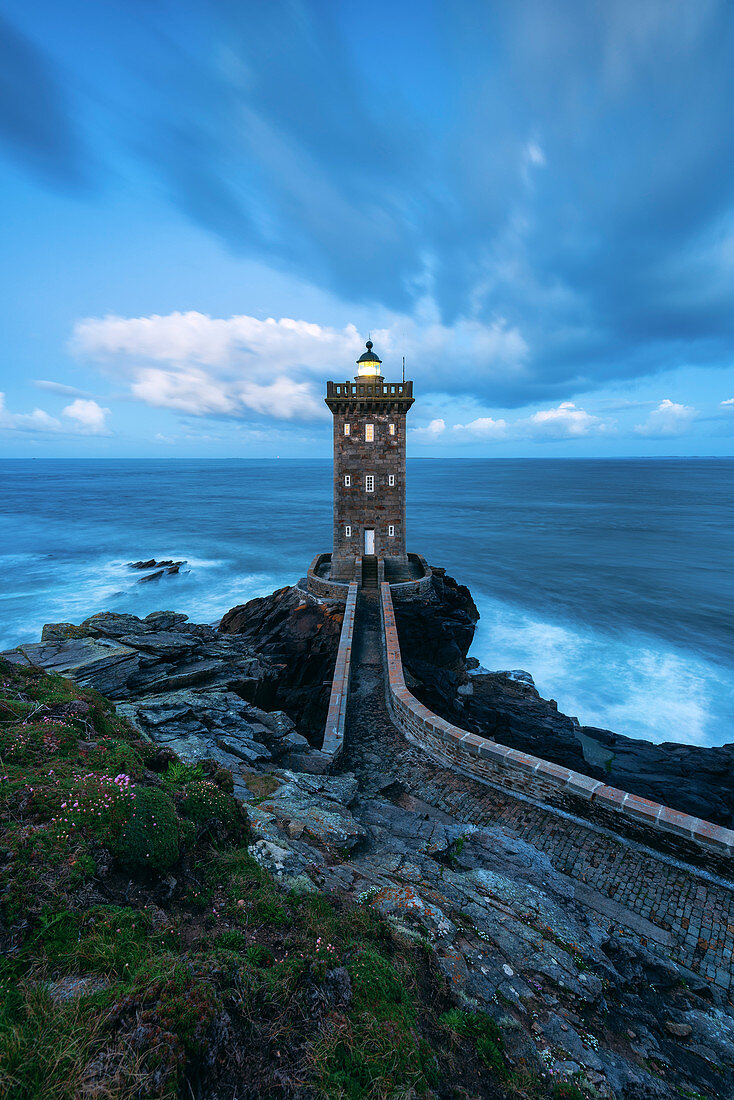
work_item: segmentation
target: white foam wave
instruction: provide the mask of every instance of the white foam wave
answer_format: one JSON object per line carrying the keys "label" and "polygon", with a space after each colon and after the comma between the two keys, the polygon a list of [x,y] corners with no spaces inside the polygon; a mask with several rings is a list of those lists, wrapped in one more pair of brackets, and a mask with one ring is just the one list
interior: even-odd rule
{"label": "white foam wave", "polygon": [[523,668],[531,673],[542,696],[556,699],[562,712],[576,716],[582,724],[607,728],[619,733],[656,742],[671,741],[700,745],[720,744],[734,740],[734,671],[712,664],[687,651],[676,650],[660,640],[633,631],[621,637],[567,623],[543,621],[518,608],[480,596],[477,601],[482,616],[472,652],[482,664],[492,669]]}

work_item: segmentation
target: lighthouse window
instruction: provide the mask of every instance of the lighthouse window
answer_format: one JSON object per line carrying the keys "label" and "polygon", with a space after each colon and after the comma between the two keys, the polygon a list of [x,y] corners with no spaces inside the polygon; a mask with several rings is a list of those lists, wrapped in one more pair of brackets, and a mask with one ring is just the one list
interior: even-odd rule
{"label": "lighthouse window", "polygon": [[392,436],[396,435],[395,434],[395,424],[390,422],[389,427],[389,434]]}
{"label": "lighthouse window", "polygon": [[391,488],[395,485],[395,475],[389,475],[388,478],[388,483]]}
{"label": "lighthouse window", "polygon": [[344,479],[344,483],[345,487],[350,487],[351,485],[351,476],[349,475],[345,475]]}
{"label": "lighthouse window", "polygon": [[365,424],[365,442],[374,442],[374,424]]}
{"label": "lighthouse window", "polygon": [[366,475],[365,480],[365,488],[367,492],[374,492],[374,484],[375,480],[374,475]]}
{"label": "lighthouse window", "polygon": [[352,530],[351,525],[346,525],[345,528],[345,536],[346,538],[350,538],[352,533]]}
{"label": "lighthouse window", "polygon": [[393,525],[389,525],[388,528],[388,537],[394,537],[395,535],[395,526]]}
{"label": "lighthouse window", "polygon": [[351,432],[351,427],[350,423],[344,423],[344,435],[346,436],[350,436]]}

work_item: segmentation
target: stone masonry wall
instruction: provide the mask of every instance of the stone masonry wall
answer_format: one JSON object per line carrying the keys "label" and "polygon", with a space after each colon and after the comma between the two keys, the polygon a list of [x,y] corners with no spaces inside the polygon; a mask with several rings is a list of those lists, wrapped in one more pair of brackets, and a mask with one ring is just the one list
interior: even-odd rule
{"label": "stone masonry wall", "polygon": [[[365,549],[364,530],[375,530],[375,555],[405,561],[405,473],[406,413],[396,405],[365,411],[356,403],[346,411],[335,411],[333,415],[334,443],[334,520],[332,576],[339,577],[341,564],[346,561],[350,567],[355,555],[363,554]],[[374,476],[374,492],[366,492],[366,475]],[[368,442],[365,437],[367,424],[374,427],[374,441]],[[395,527],[395,536],[388,536],[388,525]],[[350,425],[350,435],[344,435],[344,424]],[[394,424],[396,434],[390,435],[389,425]],[[347,525],[351,526],[351,536],[347,537],[345,531]],[[389,485],[390,474],[396,479],[393,487]],[[351,485],[345,486],[345,476],[350,476]]]}
{"label": "stone masonry wall", "polygon": [[730,875],[734,870],[730,858],[734,853],[734,832],[609,786],[600,781],[499,744],[455,726],[431,712],[408,691],[405,685],[398,636],[389,584],[383,583],[381,587],[381,606],[387,674],[387,700],[394,720],[405,736],[447,763],[518,794],[575,812],[604,826],[626,834],[654,847],[685,853]]}
{"label": "stone masonry wall", "polygon": [[[402,603],[419,599],[425,599],[431,590],[432,584],[432,570],[422,555],[410,553],[408,557],[410,561],[419,563],[423,570],[423,574],[420,578],[409,581],[390,584],[392,600]],[[384,581],[384,575],[379,575],[379,580]]]}
{"label": "stone masonry wall", "polygon": [[343,746],[346,714],[351,674],[351,663],[355,613],[358,590],[358,582],[354,581],[349,584],[348,593],[334,671],[322,749],[323,753],[331,757],[333,764],[340,757]]}
{"label": "stone masonry wall", "polygon": [[[352,572],[342,581],[333,581],[329,578],[325,578],[318,575],[318,569],[331,555],[323,553],[315,556],[310,565],[307,572],[307,590],[312,594],[321,598],[338,600],[343,602],[347,599],[349,582],[352,576],[357,576],[357,572]],[[342,572],[347,573],[346,565]],[[358,568],[353,562],[353,569]],[[357,564],[360,558],[356,558]]]}

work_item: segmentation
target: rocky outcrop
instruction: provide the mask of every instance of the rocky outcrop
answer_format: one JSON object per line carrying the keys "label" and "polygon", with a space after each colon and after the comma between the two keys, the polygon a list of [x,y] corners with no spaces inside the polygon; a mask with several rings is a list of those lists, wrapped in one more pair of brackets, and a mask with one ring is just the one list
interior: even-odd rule
{"label": "rocky outcrop", "polygon": [[457,696],[458,689],[466,680],[466,656],[473,640],[479,614],[468,587],[459,584],[442,569],[433,566],[429,598],[395,603],[403,662],[406,672],[406,684],[420,686],[422,702],[434,709],[451,706]]}
{"label": "rocky outcrop", "polygon": [[266,706],[277,706],[297,717],[299,727],[317,745],[322,735],[344,612],[343,603],[317,600],[296,587],[289,587],[233,608],[224,615],[218,627],[220,635],[233,636],[247,643],[259,654],[264,655],[277,671],[269,698],[262,695],[257,701]]}
{"label": "rocky outcrop", "polygon": [[[547,854],[503,825],[472,823],[423,800],[380,771],[380,757],[406,778],[413,749],[380,735],[376,708],[357,733],[352,771],[330,776],[310,775],[261,758],[233,779],[247,812],[231,800],[232,776],[209,760],[194,774],[164,748],[153,753],[100,698],[0,663],[5,768],[0,863],[0,938],[19,998],[50,996],[42,1017],[60,1027],[82,1021],[94,1038],[88,1053],[72,1065],[41,1048],[51,1085],[87,1097],[109,1094],[129,1054],[135,1095],[160,1095],[163,1065],[172,1096],[186,1071],[191,1096],[365,1096],[365,1064],[376,1080],[417,1027],[431,1076],[419,1094],[444,1099],[463,1097],[610,1100],[721,1100],[734,1090],[734,1008],[724,992],[579,900],[578,881],[560,871]],[[98,800],[64,832],[49,826],[59,799],[58,771],[67,790],[83,802],[92,776],[102,789],[125,782],[113,814]],[[311,1056],[336,1036],[334,1088],[325,1089]],[[11,1022],[29,1050],[36,1034],[35,1017],[10,1005]],[[291,727],[282,716],[261,714],[263,738],[282,739]],[[124,934],[125,978],[108,967],[115,952],[115,932]],[[110,778],[107,754],[113,747],[133,773]],[[463,1022],[483,1023],[472,1046],[457,1047]],[[58,926],[71,965],[49,972],[48,958],[59,958]],[[474,1081],[463,1073],[466,1059],[480,1057],[486,1072]],[[134,815],[135,830],[118,832],[121,811]],[[129,624],[105,618],[108,640]],[[107,989],[103,1014],[86,997]],[[408,1095],[401,1078],[379,1095]],[[2,1095],[37,1095],[11,1082]],[[354,1042],[363,1019],[371,1024],[361,1047]],[[255,722],[250,712],[227,700],[242,719]],[[27,859],[34,838],[44,859]],[[156,815],[143,816],[140,804],[156,807]],[[21,1062],[11,1050],[11,1072]],[[385,1018],[390,1003],[400,1012]]]}
{"label": "rocky outcrop", "polygon": [[248,812],[257,839],[250,851],[289,890],[320,890],[349,898],[389,920],[394,929],[427,945],[458,1003],[475,1005],[499,1023],[511,1063],[532,1077],[574,1081],[584,1097],[672,1100],[682,1095],[723,1096],[734,1086],[734,1015],[724,993],[648,947],[644,938],[600,919],[578,900],[575,881],[556,870],[545,854],[503,827],[474,827],[401,792],[395,783],[369,795],[362,774],[322,777],[274,772],[279,786],[264,799],[249,802]]}
{"label": "rocky outcrop", "polygon": [[[289,891],[333,893],[386,917],[397,934],[424,944],[457,1004],[482,1009],[498,1023],[512,1067],[539,1079],[548,1073],[604,1100],[674,1100],[683,1095],[724,1096],[734,1089],[734,1015],[723,989],[666,957],[665,948],[648,940],[649,921],[636,934],[622,903],[610,901],[604,913],[581,900],[593,891],[560,870],[543,849],[503,824],[474,823],[461,812],[428,801],[433,762],[405,743],[380,709],[379,631],[368,630],[375,660],[363,662],[364,693],[359,726],[352,724],[341,775],[322,775],[323,762],[293,723],[301,707],[309,708],[314,724],[328,687],[341,624],[340,608],[308,598],[297,589],[285,589],[230,611],[219,629],[189,623],[185,616],[163,611],[144,618],[103,613],[77,626],[58,624],[45,627],[42,642],[7,654],[14,662],[40,664],[102,691],[153,740],[191,761],[209,759],[231,770],[235,793],[245,802],[253,833],[250,854]],[[474,722],[504,741],[526,736],[530,750],[553,760],[553,752],[589,753],[584,737],[609,751],[606,732],[584,730],[539,696],[526,675],[481,672],[466,657],[478,616],[468,591],[438,572],[427,600],[396,606],[404,655],[413,691],[463,725]],[[676,802],[681,804],[681,777],[677,777]],[[408,785],[411,767],[421,782]]]}
{"label": "rocky outcrop", "polygon": [[[69,677],[82,687],[91,687],[116,702],[118,712],[129,718],[148,738],[189,760],[214,759],[239,775],[240,767],[272,761],[326,771],[327,762],[311,751],[307,738],[298,731],[292,718],[272,705],[278,696],[279,675],[294,670],[285,662],[273,660],[259,652],[250,637],[223,634],[206,625],[190,623],[184,614],[161,610],[141,619],[131,614],[99,613],[79,624],[46,624],[40,643],[25,645],[4,655],[10,662],[31,664]],[[298,697],[288,694],[297,712]],[[257,704],[265,699],[267,710]]]}
{"label": "rocky outcrop", "polygon": [[430,600],[394,604],[407,685],[411,691],[437,714],[462,727],[512,747],[601,780],[618,788],[730,828],[734,826],[734,744],[709,748],[672,743],[655,744],[594,727],[581,726],[577,719],[560,713],[555,701],[542,699],[528,672],[489,672],[467,655],[479,616],[469,591],[437,569]]}
{"label": "rocky outcrop", "polygon": [[[32,662],[67,675],[113,699],[141,709],[141,727],[163,741],[167,735],[188,753],[198,736],[211,743],[213,729],[236,735],[247,715],[234,713],[226,693],[262,711],[284,711],[314,748],[320,747],[343,615],[342,604],[318,600],[294,586],[230,609],[217,628],[189,623],[185,615],[158,611],[142,620],[132,615],[98,614],[80,624],[50,624],[44,628],[41,643],[22,647]],[[468,655],[479,614],[468,589],[434,567],[429,598],[394,604],[408,688],[427,706],[453,723],[512,747],[601,780],[619,788],[730,828],[734,826],[734,744],[710,749],[673,743],[657,745],[579,723],[539,695],[528,672],[486,672]],[[306,766],[325,769],[328,762],[311,755]],[[162,707],[166,721],[153,723],[154,706]],[[263,736],[253,736],[254,743],[267,744]]]}
{"label": "rocky outcrop", "polygon": [[168,559],[157,561],[154,559],[150,559],[127,563],[128,567],[132,569],[143,571],[153,570],[153,572],[148,572],[136,583],[140,584],[158,580],[165,575],[175,575],[179,574],[181,567],[187,564],[185,560],[178,560]]}

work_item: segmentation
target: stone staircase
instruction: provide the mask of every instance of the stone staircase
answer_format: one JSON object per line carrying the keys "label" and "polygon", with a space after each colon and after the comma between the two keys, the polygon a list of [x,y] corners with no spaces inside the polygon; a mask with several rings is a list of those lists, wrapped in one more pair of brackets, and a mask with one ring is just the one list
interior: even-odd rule
{"label": "stone staircase", "polygon": [[362,585],[363,589],[367,589],[376,590],[378,583],[378,572],[377,557],[374,555],[365,555],[362,560]]}

